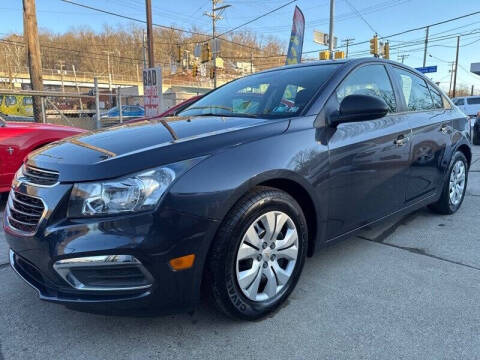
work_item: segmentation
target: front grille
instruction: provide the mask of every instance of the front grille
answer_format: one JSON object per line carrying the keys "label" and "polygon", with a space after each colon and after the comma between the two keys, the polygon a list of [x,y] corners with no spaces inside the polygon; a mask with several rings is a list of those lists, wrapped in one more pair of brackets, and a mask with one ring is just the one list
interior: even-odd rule
{"label": "front grille", "polygon": [[55,171],[47,170],[34,167],[29,165],[25,165],[22,170],[22,176],[24,180],[34,185],[49,186],[55,185],[58,181],[59,173]]}
{"label": "front grille", "polygon": [[7,208],[7,216],[10,227],[25,233],[29,233],[33,234],[35,232],[43,214],[45,209],[43,202],[38,198],[27,195],[11,190],[9,196]]}

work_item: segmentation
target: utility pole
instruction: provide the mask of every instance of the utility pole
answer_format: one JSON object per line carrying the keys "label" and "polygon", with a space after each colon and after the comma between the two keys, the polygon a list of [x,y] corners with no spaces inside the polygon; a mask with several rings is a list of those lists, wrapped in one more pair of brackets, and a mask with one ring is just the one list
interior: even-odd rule
{"label": "utility pole", "polygon": [[[32,90],[40,91],[43,90],[43,81],[40,48],[38,37],[38,32],[36,14],[35,0],[23,0],[23,11],[24,33],[24,37],[26,41],[27,54],[29,69],[31,85]],[[33,108],[34,118],[36,122],[41,122],[42,116],[43,118],[42,111],[41,98],[38,96],[33,96]]]}
{"label": "utility pole", "polygon": [[346,48],[346,58],[348,58],[349,50],[349,45],[356,39],[352,38],[346,38],[348,39],[344,39],[341,41],[345,44]]}
{"label": "utility pole", "polygon": [[426,33],[424,49],[423,66],[424,67],[426,66],[427,52],[428,43],[429,37],[429,26],[427,26],[426,29]]}
{"label": "utility pole", "polygon": [[334,10],[335,0],[330,0],[330,14],[329,33],[329,49],[330,59],[333,59],[333,52],[334,46],[333,48],[334,42]]}
{"label": "utility pole", "polygon": [[448,95],[451,96],[452,92],[452,86],[453,78],[454,68],[455,62],[451,62],[450,65],[451,63],[451,70],[449,70],[451,76],[450,77],[449,90]]}
{"label": "utility pole", "polygon": [[458,62],[459,52],[460,40],[460,36],[457,36],[457,44],[456,51],[455,70],[454,76],[453,91],[453,96],[451,97],[455,97],[456,93],[457,74],[458,70]]}
{"label": "utility pole", "polygon": [[106,50],[102,51],[107,54],[107,65],[108,77],[109,91],[112,92],[112,73],[110,59],[110,54],[113,54],[113,51]]}
{"label": "utility pole", "polygon": [[65,92],[64,85],[63,66],[64,68],[65,62],[66,61],[60,60],[59,59],[58,64],[60,68],[60,69],[61,85],[62,92]]}
{"label": "utility pole", "polygon": [[406,58],[410,57],[409,56],[408,54],[402,54],[398,55],[397,59],[403,64]]}
{"label": "utility pole", "polygon": [[147,27],[147,31],[148,53],[148,63],[150,68],[154,67],[155,65],[154,54],[154,48],[152,18],[152,11],[151,0],[146,0],[146,11]]}
{"label": "utility pole", "polygon": [[144,68],[147,68],[146,51],[146,35],[144,30],[142,30],[142,44],[143,62]]}
{"label": "utility pole", "polygon": [[471,88],[471,92],[470,96],[473,96],[474,94],[474,85],[472,84]]}
{"label": "utility pole", "polygon": [[217,86],[217,70],[216,61],[218,48],[216,38],[216,21],[222,19],[222,16],[216,14],[216,12],[220,12],[225,9],[232,5],[224,5],[217,8],[217,4],[219,4],[224,0],[212,0],[212,4],[211,13],[203,13],[212,19],[212,52],[213,64],[212,66],[214,74],[214,88],[218,87]]}
{"label": "utility pole", "polygon": [[[77,92],[80,96],[80,91],[77,79],[76,69],[74,64],[72,64],[72,70],[74,75],[74,79]],[[79,98],[79,102],[81,111],[83,111],[83,107],[82,100],[83,99]]]}
{"label": "utility pole", "polygon": [[252,75],[253,71],[253,52],[251,52],[250,57],[250,72]]}

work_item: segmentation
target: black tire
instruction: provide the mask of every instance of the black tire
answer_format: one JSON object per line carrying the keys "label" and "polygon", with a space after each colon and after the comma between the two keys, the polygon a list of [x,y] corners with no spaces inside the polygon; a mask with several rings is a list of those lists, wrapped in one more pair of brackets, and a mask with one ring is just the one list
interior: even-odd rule
{"label": "black tire", "polygon": [[[300,276],[305,260],[308,241],[307,224],[301,208],[297,202],[288,194],[277,189],[266,187],[258,187],[240,199],[226,217],[221,226],[210,251],[206,267],[207,284],[217,307],[229,317],[245,320],[253,320],[263,317],[280,306],[293,290]],[[294,223],[298,234],[298,253],[296,262],[290,278],[279,292],[273,298],[263,301],[253,301],[246,297],[239,286],[236,275],[236,260],[238,249],[247,230],[258,218],[270,211],[280,211],[288,215]]]}
{"label": "black tire", "polygon": [[[452,158],[444,181],[442,193],[440,199],[436,203],[429,205],[430,209],[437,213],[441,214],[448,215],[455,213],[460,207],[464,199],[468,181],[468,162],[465,156],[461,151],[457,151]],[[454,166],[458,161],[463,161],[465,168],[465,184],[461,198],[459,203],[455,205],[451,202],[449,191],[449,187],[450,177],[453,170]]]}

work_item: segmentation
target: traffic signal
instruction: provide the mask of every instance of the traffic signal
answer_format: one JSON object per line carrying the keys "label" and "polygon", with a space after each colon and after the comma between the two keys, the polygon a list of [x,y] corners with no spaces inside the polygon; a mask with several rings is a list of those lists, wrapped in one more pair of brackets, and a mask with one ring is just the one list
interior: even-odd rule
{"label": "traffic signal", "polygon": [[210,78],[213,79],[214,79],[215,75],[215,69],[216,68],[212,67],[210,69]]}
{"label": "traffic signal", "polygon": [[379,50],[378,43],[378,38],[376,34],[370,41],[370,53],[377,57],[379,54],[378,48]]}
{"label": "traffic signal", "polygon": [[192,69],[192,76],[195,77],[198,75],[198,68],[197,64],[193,64]]}
{"label": "traffic signal", "polygon": [[345,52],[343,51],[336,51],[334,54],[334,59],[344,59],[345,57]]}
{"label": "traffic signal", "polygon": [[383,51],[383,55],[384,59],[389,59],[390,51],[389,46],[389,42],[387,41],[384,45]]}
{"label": "traffic signal", "polygon": [[212,57],[212,55],[209,43],[205,43],[202,45],[201,58],[201,62],[204,63],[210,61],[210,60]]}
{"label": "traffic signal", "polygon": [[330,58],[330,51],[328,50],[323,50],[325,51],[320,51],[319,54],[319,60],[329,60]]}
{"label": "traffic signal", "polygon": [[179,63],[181,62],[182,58],[182,50],[180,45],[177,45],[176,58],[176,62]]}

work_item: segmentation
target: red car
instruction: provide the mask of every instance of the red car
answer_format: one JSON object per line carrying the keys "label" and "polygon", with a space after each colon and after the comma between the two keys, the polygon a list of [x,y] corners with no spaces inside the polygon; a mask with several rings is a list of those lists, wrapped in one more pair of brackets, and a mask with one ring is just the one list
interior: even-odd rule
{"label": "red car", "polygon": [[26,155],[32,151],[37,149],[49,143],[71,136],[86,132],[85,130],[76,128],[58,125],[26,122],[6,122],[0,116],[0,193],[9,191],[12,180],[15,173],[21,165]]}

